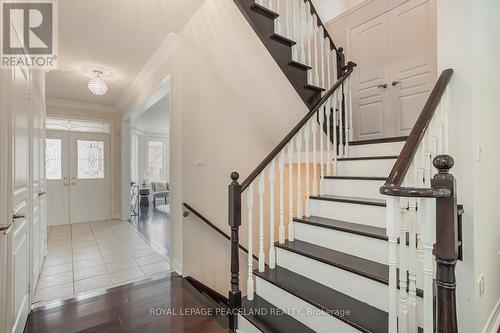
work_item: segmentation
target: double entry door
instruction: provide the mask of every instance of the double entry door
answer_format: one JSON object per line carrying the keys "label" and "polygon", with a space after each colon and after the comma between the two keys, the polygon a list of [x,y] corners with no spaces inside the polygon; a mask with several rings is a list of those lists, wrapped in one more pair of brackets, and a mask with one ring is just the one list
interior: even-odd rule
{"label": "double entry door", "polygon": [[437,60],[436,47],[436,0],[409,0],[379,15],[348,29],[349,57],[358,64],[352,75],[352,102],[353,132],[355,140],[365,140],[396,136],[405,136],[409,134],[428,97],[436,79],[436,64]]}
{"label": "double entry door", "polygon": [[58,131],[47,131],[46,142],[46,168],[48,195],[47,215],[49,225],[56,225],[105,220],[110,218],[110,204],[111,200],[110,181],[110,137],[106,134]]}

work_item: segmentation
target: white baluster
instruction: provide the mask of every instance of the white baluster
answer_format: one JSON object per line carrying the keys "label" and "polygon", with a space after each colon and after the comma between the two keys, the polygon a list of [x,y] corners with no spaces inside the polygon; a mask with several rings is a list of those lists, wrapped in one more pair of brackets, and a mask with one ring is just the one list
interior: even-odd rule
{"label": "white baluster", "polygon": [[330,97],[325,104],[326,104],[326,125],[327,129],[326,150],[326,172],[327,176],[331,176],[332,174],[331,165],[332,167],[331,158],[331,125],[332,127],[331,118],[331,104],[332,100]]}
{"label": "white baluster", "polygon": [[330,51],[331,55],[332,63],[332,71],[333,75],[331,84],[333,87],[333,85],[337,80],[337,74],[338,76],[337,69],[337,53],[335,49],[334,49]]}
{"label": "white baluster", "polygon": [[324,46],[324,50],[326,57],[327,77],[328,78],[325,87],[328,91],[333,85],[333,81],[334,73],[332,64],[333,62],[333,58],[334,54],[331,52],[330,47],[330,40],[327,38],[325,38]]}
{"label": "white baluster", "polygon": [[323,89],[324,87],[327,91],[331,86],[330,87],[331,77],[331,71],[330,60],[331,62],[330,56],[331,56],[330,52],[325,52],[326,45],[328,44],[328,41],[324,41],[323,44],[322,53],[324,53],[325,63],[325,72],[326,70],[325,77],[326,75],[323,85],[324,83]]}
{"label": "white baluster", "polygon": [[264,240],[264,204],[265,182],[265,172],[262,172],[259,177],[259,189],[258,187],[259,195],[259,251],[258,258],[259,272],[264,272],[265,266]]}
{"label": "white baluster", "polygon": [[319,62],[320,54],[319,56],[320,51],[318,47],[319,29],[317,25],[317,18],[316,14],[313,15],[314,47],[314,64],[312,65],[314,74],[314,79],[313,81],[314,85],[318,86],[320,85],[319,72]]}
{"label": "white baluster", "polygon": [[293,204],[294,206],[293,199],[293,163],[294,147],[294,143],[293,138],[288,145],[288,158],[289,184],[288,188],[289,200],[289,213],[288,236],[288,241],[294,241],[294,225]]}
{"label": "white baluster", "polygon": [[321,52],[320,53],[321,64],[320,71],[320,87],[326,87],[325,82],[325,61],[324,42],[325,42],[324,35],[324,30],[323,26],[320,26],[319,28],[320,48]]}
{"label": "white baluster", "polygon": [[433,248],[436,241],[436,199],[432,198],[421,198],[422,204],[420,208],[421,211],[419,215],[420,220],[419,223],[422,227],[423,235],[424,263],[424,281],[423,286],[424,297],[423,301],[424,305],[424,309],[423,313],[424,323],[423,328],[425,332],[434,332],[434,311],[433,307],[434,303],[433,290],[434,269]]}
{"label": "white baluster", "polygon": [[[417,329],[416,313],[417,309],[417,303],[416,292],[417,288],[416,283],[417,274],[416,271],[417,255],[416,251],[417,223],[417,211],[416,198],[408,198],[408,213],[409,221],[408,228],[409,238],[408,273],[408,287],[409,291],[408,306],[408,333],[415,333]],[[416,166],[414,161],[411,166],[407,177],[413,182],[409,185],[414,187],[416,179]]]}
{"label": "white baluster", "polygon": [[397,317],[398,313],[397,304],[397,249],[400,226],[400,219],[401,215],[399,198],[395,197],[388,197],[387,200],[386,210],[387,218],[387,227],[386,232],[388,237],[389,249],[389,256],[388,260],[389,266],[389,333],[397,333]]}
{"label": "white baluster", "polygon": [[337,124],[338,122],[337,118],[338,112],[336,111],[337,107],[337,92],[336,92],[331,96],[333,107],[333,114],[332,118],[333,130],[333,145],[334,167],[334,175],[338,175],[338,166],[337,162],[338,156],[337,150],[338,142],[337,138],[338,134]]}
{"label": "white baluster", "polygon": [[311,123],[312,127],[313,139],[313,187],[312,191],[314,196],[318,196],[318,180],[317,159],[317,141],[318,129],[318,125],[316,117],[313,117]]}
{"label": "white baluster", "polygon": [[442,154],[449,154],[449,121],[450,99],[450,89],[448,86],[443,97],[443,101],[442,102],[443,106],[442,111],[443,135],[443,147]]}
{"label": "white baluster", "polygon": [[302,128],[298,133],[296,137],[297,162],[297,213],[297,217],[300,218],[303,216],[302,197],[302,182],[301,167],[302,159],[301,155],[302,147]]}
{"label": "white baluster", "polygon": [[318,111],[318,115],[320,127],[320,132],[319,130],[320,136],[320,195],[324,194],[325,173],[324,148],[324,117],[323,108],[321,107]]}
{"label": "white baluster", "polygon": [[280,194],[279,193],[280,199],[279,203],[280,207],[280,213],[279,218],[280,216],[279,229],[279,243],[282,244],[285,242],[285,226],[284,221],[285,217],[284,208],[284,180],[285,158],[285,152],[286,151],[282,150],[279,156],[279,167],[278,165],[279,170]]}
{"label": "white baluster", "polygon": [[248,300],[253,300],[254,294],[253,268],[253,211],[254,201],[253,186],[252,182],[247,189],[247,197],[248,219],[248,268],[247,291],[247,296]]}
{"label": "white baluster", "polygon": [[300,41],[298,37],[298,22],[297,18],[298,8],[299,3],[297,2],[302,0],[290,0],[292,1],[291,14],[291,19],[292,17],[291,23],[292,33],[293,37],[292,38],[296,43],[292,48],[292,59],[296,61],[299,61],[298,54],[299,54],[298,49],[298,44]]}
{"label": "white baluster", "polygon": [[282,19],[281,12],[280,4],[281,0],[276,0],[276,13],[280,14],[280,16],[279,17],[275,19],[275,33],[282,35],[283,35],[282,31],[281,20]]}
{"label": "white baluster", "polygon": [[286,37],[293,40],[292,30],[291,25],[292,24],[291,13],[292,11],[290,10],[291,4],[292,3],[288,0],[285,0],[284,3],[285,20],[284,25],[286,33]]}
{"label": "white baluster", "polygon": [[306,64],[305,46],[306,40],[305,42],[306,28],[306,19],[305,4],[303,0],[300,0],[300,5],[299,9],[300,11],[299,15],[300,21],[299,20],[300,30],[300,58],[302,63]]}
{"label": "white baluster", "polygon": [[407,282],[408,260],[406,241],[406,237],[408,229],[407,208],[408,202],[408,198],[402,198],[399,200],[400,206],[400,232],[399,239],[400,237],[399,256],[399,294],[400,294],[398,322],[399,332],[406,333],[408,326],[408,303]]}
{"label": "white baluster", "polygon": [[305,125],[304,132],[305,154],[306,182],[306,188],[305,211],[305,216],[309,217],[310,216],[310,194],[311,196],[310,187],[310,158],[309,154],[310,150],[310,138],[311,130],[310,125],[311,127],[311,122],[310,122]]}
{"label": "white baluster", "polygon": [[[307,64],[310,65],[312,64],[312,44],[311,42],[313,30],[311,29],[312,25],[311,26],[312,16],[310,15],[311,9],[311,4],[308,0],[306,3],[306,23],[305,21],[306,28],[305,26],[307,45],[307,50],[306,54],[307,58]],[[308,78],[309,80],[309,75],[312,71],[308,71]],[[313,82],[311,81],[307,80],[309,81],[307,82]]]}
{"label": "white baluster", "polygon": [[275,222],[275,176],[276,172],[275,167],[275,160],[273,159],[270,164],[269,169],[270,206],[270,238],[269,261],[269,269],[275,269],[276,255],[274,244]]}
{"label": "white baluster", "polygon": [[339,117],[339,154],[340,158],[345,156],[344,150],[345,144],[344,145],[345,139],[344,134],[345,130],[344,123],[344,118],[342,105],[343,95],[341,89],[337,92],[338,101],[337,103],[338,109]]}
{"label": "white baluster", "polygon": [[353,126],[352,105],[352,93],[351,78],[349,77],[346,81],[346,112],[348,117],[348,129],[346,132],[348,136],[347,135],[346,142],[346,147],[345,152],[346,156],[349,156],[349,143],[350,139],[354,137],[353,130]]}

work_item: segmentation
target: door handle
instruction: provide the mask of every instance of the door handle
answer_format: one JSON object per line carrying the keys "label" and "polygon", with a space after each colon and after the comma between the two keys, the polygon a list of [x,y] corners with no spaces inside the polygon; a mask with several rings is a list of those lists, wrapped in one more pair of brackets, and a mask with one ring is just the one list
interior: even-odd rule
{"label": "door handle", "polygon": [[41,191],[43,192],[38,192],[38,196],[42,196],[47,194],[47,192],[45,191]]}
{"label": "door handle", "polygon": [[67,186],[68,184],[68,178],[66,177],[64,177],[63,180],[64,185]]}
{"label": "door handle", "polygon": [[384,89],[388,88],[388,84],[386,83],[382,84],[377,85],[377,88],[384,88]]}
{"label": "door handle", "polygon": [[76,185],[76,181],[75,177],[72,177],[72,180],[71,185],[74,185],[72,186]]}
{"label": "door handle", "polygon": [[26,218],[26,215],[21,213],[17,214],[14,214],[13,216],[13,220],[23,219]]}
{"label": "door handle", "polygon": [[397,81],[393,81],[392,84],[392,86],[395,86],[399,84],[400,83],[402,82],[398,80]]}

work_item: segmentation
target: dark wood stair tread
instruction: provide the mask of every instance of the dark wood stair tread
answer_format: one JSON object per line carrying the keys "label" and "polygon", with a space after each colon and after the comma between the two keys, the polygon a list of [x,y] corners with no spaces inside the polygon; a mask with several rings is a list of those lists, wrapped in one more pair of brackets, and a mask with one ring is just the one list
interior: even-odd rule
{"label": "dark wood stair tread", "polygon": [[367,180],[386,181],[387,179],[387,177],[377,177],[353,176],[325,176],[324,179],[330,179],[349,180]]}
{"label": "dark wood stair tread", "polygon": [[290,316],[262,298],[255,294],[252,301],[248,300],[246,297],[242,299],[242,314],[244,318],[261,331],[265,333],[288,333],[292,332],[301,333],[315,333],[310,328]]}
{"label": "dark wood stair tread", "polygon": [[400,136],[398,137],[391,137],[376,139],[358,140],[349,142],[349,145],[353,146],[360,145],[376,144],[381,143],[386,143],[399,142],[406,141],[408,137],[409,136]]}
{"label": "dark wood stair tread", "polygon": [[257,3],[253,3],[255,4],[252,4],[251,9],[270,18],[275,19],[279,17],[279,14],[273,11],[268,8]]}
{"label": "dark wood stair tread", "polygon": [[396,159],[399,157],[396,155],[389,155],[387,156],[374,156],[358,157],[342,158],[338,158],[337,161],[353,161],[372,160],[377,160],[392,159]]}
{"label": "dark wood stair tread", "polygon": [[[386,285],[389,285],[389,266],[387,265],[359,257],[306,242],[298,240],[291,242],[287,240],[284,244],[275,243],[276,247],[298,254],[353,273],[373,280]],[[423,297],[423,291],[417,288],[417,296]],[[399,272],[398,274],[398,287],[399,285]]]}
{"label": "dark wood stair tread", "polygon": [[324,92],[326,89],[310,84],[306,84],[303,86],[307,89],[312,90],[318,92]]}
{"label": "dark wood stair tread", "polygon": [[286,45],[291,46],[295,45],[296,43],[296,42],[282,35],[275,33],[271,36],[271,39],[275,40]]}
{"label": "dark wood stair tread", "polygon": [[289,65],[306,71],[312,69],[312,67],[306,64],[304,64],[300,62],[293,60],[292,59],[289,63]]}
{"label": "dark wood stair tread", "polygon": [[307,224],[325,228],[332,229],[340,231],[359,235],[382,240],[387,241],[388,239],[386,235],[386,229],[372,226],[354,223],[347,222],[334,219],[322,218],[324,217],[310,216],[312,217],[294,218],[295,222]]}
{"label": "dark wood stair tread", "polygon": [[384,200],[379,199],[363,198],[353,197],[339,196],[325,195],[322,195],[318,196],[310,196],[310,199],[328,201],[339,202],[356,204],[367,205],[385,207],[386,207],[386,201]]}
{"label": "dark wood stair tread", "polygon": [[[384,311],[356,299],[308,278],[278,266],[274,269],[267,269],[263,272],[254,271],[255,275],[276,286],[292,294],[306,302],[330,314],[336,318],[364,332],[388,333],[388,314]],[[340,310],[349,311],[349,315],[343,316],[335,312]]]}

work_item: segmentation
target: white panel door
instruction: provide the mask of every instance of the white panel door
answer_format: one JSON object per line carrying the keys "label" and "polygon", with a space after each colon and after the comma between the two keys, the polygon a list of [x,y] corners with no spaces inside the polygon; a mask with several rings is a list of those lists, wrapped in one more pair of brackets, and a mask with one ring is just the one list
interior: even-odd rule
{"label": "white panel door", "polygon": [[[30,160],[31,170],[30,168],[31,202],[31,249],[31,268],[32,272],[31,281],[31,286],[36,286],[45,254],[46,231],[45,218],[45,176],[44,172],[45,158],[45,147],[44,143],[45,139],[44,123],[45,109],[44,105],[43,88],[39,84],[43,84],[43,80],[38,80],[34,79],[32,85],[32,89],[30,101],[31,111]],[[38,72],[33,72],[33,76],[40,76],[45,74]],[[36,288],[31,288],[32,294]]]}
{"label": "white panel door", "polygon": [[392,130],[392,136],[401,136],[409,134],[429,95],[436,77],[435,43],[436,37],[435,11],[432,7],[434,3],[428,1],[412,0],[396,8],[389,13],[390,28],[391,82],[391,90]]}
{"label": "white panel door", "polygon": [[353,130],[354,138],[358,140],[379,138],[390,135],[390,116],[388,86],[387,79],[389,75],[389,69],[387,65],[389,63],[388,46],[389,40],[388,19],[386,15],[382,15],[358,26],[350,30],[350,56],[358,65],[352,75],[353,121]]}
{"label": "white panel door", "polygon": [[111,199],[110,184],[110,136],[105,134],[83,133],[71,132],[70,137],[70,218],[71,223],[77,223],[110,219],[110,203]]}
{"label": "white panel door", "polygon": [[28,100],[29,88],[28,73],[17,67],[14,71],[14,104],[11,110],[11,115],[13,120],[12,171],[12,202],[14,223],[10,238],[8,271],[10,280],[8,284],[11,295],[8,298],[10,302],[9,311],[12,332],[22,332],[24,328],[30,308],[30,295],[29,291],[30,271],[29,267],[30,253],[30,243],[28,211],[29,193],[28,189],[29,145],[29,134],[30,120]]}
{"label": "white panel door", "polygon": [[69,185],[69,132],[57,131],[47,131],[46,140],[46,160],[46,170],[45,172],[47,180],[47,224],[51,226],[55,225],[70,224]]}

